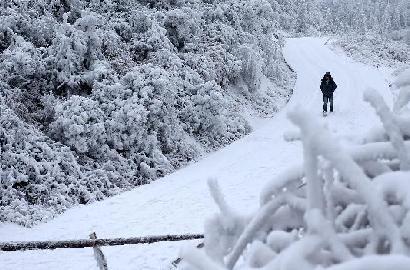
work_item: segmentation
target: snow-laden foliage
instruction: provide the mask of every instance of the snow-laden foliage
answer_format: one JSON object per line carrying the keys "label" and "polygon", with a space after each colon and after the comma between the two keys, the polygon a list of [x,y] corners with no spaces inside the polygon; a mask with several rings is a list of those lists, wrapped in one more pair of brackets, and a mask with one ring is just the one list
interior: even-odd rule
{"label": "snow-laden foliage", "polygon": [[371,88],[365,93],[364,99],[372,105],[380,119],[382,126],[376,140],[373,132],[368,135],[363,143],[348,151],[341,147],[331,133],[314,117],[307,112],[295,110],[288,114],[290,120],[300,129],[304,155],[304,163],[272,179],[261,192],[260,209],[250,216],[244,216],[229,207],[225,201],[215,181],[210,182],[211,192],[222,213],[208,219],[205,225],[205,251],[185,248],[181,253],[186,262],[180,269],[221,269],[310,270],[327,269],[332,270],[377,269],[381,270],[396,269],[405,269],[410,261],[410,206],[409,183],[410,156],[409,127],[410,123],[408,111],[402,109],[410,100],[408,93],[410,82],[409,72],[404,72],[394,84],[404,93],[396,102],[394,113],[389,109],[380,95]]}
{"label": "snow-laden foliage", "polygon": [[406,0],[387,1],[381,0],[357,0],[340,1],[322,0],[320,4],[321,13],[323,17],[324,22],[321,27],[321,32],[329,34],[334,34],[338,36],[335,45],[343,48],[349,56],[369,64],[395,66],[400,68],[409,62],[410,46],[410,2]]}
{"label": "snow-laden foliage", "polygon": [[[122,190],[144,182],[144,177],[136,175],[137,167],[131,162],[114,152],[107,151],[106,155],[101,159],[99,168],[92,168],[86,158],[79,158],[76,153],[64,144],[52,140],[39,130],[21,120],[9,106],[0,104],[0,152],[2,160],[0,174],[1,178],[0,201],[0,221],[11,221],[28,226],[32,225],[34,221],[40,221],[49,219],[56,213],[62,212],[73,205],[89,203],[118,193]],[[78,147],[90,147],[82,137],[77,142]],[[95,132],[95,129],[90,128],[91,132]],[[84,163],[80,165],[79,160]]]}
{"label": "snow-laden foliage", "polygon": [[83,185],[84,178],[79,166],[76,161],[75,157],[69,148],[59,143],[54,142],[19,119],[11,109],[2,104],[0,108],[0,136],[2,162],[1,171],[1,186],[0,193],[1,201],[0,208],[1,214],[0,221],[12,220],[23,224],[27,224],[27,215],[37,219],[47,218],[48,208],[53,208],[57,211],[61,211],[72,205],[78,197],[88,201],[89,193]]}
{"label": "snow-laden foliage", "polygon": [[382,38],[378,35],[370,34],[359,35],[351,34],[339,38],[331,44],[342,48],[348,55],[357,60],[367,64],[371,64],[377,66],[389,66],[400,70],[406,67],[410,60],[410,44],[407,44],[401,40],[395,40]]}
{"label": "snow-laden foliage", "polygon": [[392,1],[378,0],[346,0],[342,1],[326,0],[322,0],[320,5],[325,23],[322,30],[327,32],[341,34],[339,33],[351,32],[364,34],[369,32],[378,33],[384,36],[389,36],[395,39],[406,38],[401,34],[401,30],[407,29],[410,25],[410,3],[406,0],[396,0]]}
{"label": "snow-laden foliage", "polygon": [[306,0],[303,11],[296,12],[299,7],[286,1],[268,0],[246,0],[210,1],[190,0],[162,1],[140,0],[136,1],[40,0],[17,0],[0,2],[0,91],[2,112],[2,133],[7,139],[2,138],[1,153],[1,187],[0,220],[29,225],[52,216],[73,205],[98,200],[164,175],[208,152],[223,146],[250,132],[250,126],[242,115],[243,109],[257,113],[271,115],[281,108],[289,97],[294,77],[281,52],[284,42],[279,30],[299,27],[299,32],[314,28],[314,21],[298,26],[289,22],[311,10],[314,0]]}
{"label": "snow-laden foliage", "polygon": [[321,13],[319,1],[313,0],[301,0],[297,1],[281,0],[268,0],[272,5],[273,9],[275,12],[275,17],[279,23],[280,27],[288,33],[292,33],[297,35],[302,34],[317,34],[319,30],[323,27],[324,22],[324,17]]}
{"label": "snow-laden foliage", "polygon": [[370,64],[395,66],[400,68],[409,61],[410,47],[410,2],[406,0],[385,1],[383,0],[349,0],[343,1],[321,0],[320,7],[322,16],[324,21],[321,27],[321,32],[329,34],[334,34],[338,36],[336,45],[343,48],[349,55],[363,62]]}

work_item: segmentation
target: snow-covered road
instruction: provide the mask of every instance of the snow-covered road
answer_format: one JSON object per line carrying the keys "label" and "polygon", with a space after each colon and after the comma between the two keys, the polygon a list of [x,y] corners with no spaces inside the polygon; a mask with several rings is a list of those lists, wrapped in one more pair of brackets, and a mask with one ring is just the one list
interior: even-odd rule
{"label": "snow-covered road", "polygon": [[[331,131],[346,144],[352,143],[351,139],[375,124],[377,120],[371,107],[362,101],[362,93],[369,87],[376,89],[384,96],[387,102],[391,104],[391,95],[387,82],[387,75],[379,70],[353,61],[340,53],[336,53],[323,45],[326,40],[311,38],[289,39],[285,48],[285,58],[297,73],[298,77],[292,98],[286,108],[248,136],[208,156],[200,161],[163,178],[153,183],[91,205],[73,208],[50,222],[28,229],[9,224],[0,224],[0,241],[50,240],[87,238],[90,232],[95,231],[99,238],[137,236],[158,234],[199,233],[203,231],[204,219],[217,211],[209,195],[206,182],[209,177],[217,177],[228,202],[241,212],[250,212],[258,207],[259,193],[263,185],[284,169],[301,162],[302,154],[300,142],[285,142],[283,138],[284,132],[295,129],[286,118],[286,112],[289,108],[304,107],[321,117],[322,96],[319,89],[320,79],[326,71],[330,71],[339,87],[335,95],[335,113],[324,120]],[[0,252],[0,270],[74,269],[79,270],[98,269],[90,249],[70,250],[7,252]],[[152,245],[126,246],[102,248],[107,257],[109,269],[164,269],[178,254],[179,246],[187,243],[160,243]]]}

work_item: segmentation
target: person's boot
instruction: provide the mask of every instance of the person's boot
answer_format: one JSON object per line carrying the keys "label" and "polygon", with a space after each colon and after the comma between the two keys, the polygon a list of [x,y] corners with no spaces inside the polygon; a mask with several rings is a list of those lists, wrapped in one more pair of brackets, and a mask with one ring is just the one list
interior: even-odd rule
{"label": "person's boot", "polygon": [[330,112],[333,113],[333,105],[331,105],[330,108]]}

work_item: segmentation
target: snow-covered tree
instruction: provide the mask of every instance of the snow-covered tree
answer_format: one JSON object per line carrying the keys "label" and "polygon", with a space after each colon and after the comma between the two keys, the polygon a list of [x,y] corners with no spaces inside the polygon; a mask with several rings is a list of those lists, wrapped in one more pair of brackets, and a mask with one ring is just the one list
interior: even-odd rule
{"label": "snow-covered tree", "polygon": [[410,25],[408,19],[408,14],[410,7],[410,3],[405,0],[386,1],[380,0],[361,0],[357,1],[351,0],[343,1],[325,0],[321,0],[321,4],[325,21],[325,30],[335,33],[357,32],[359,29],[359,33],[363,34],[364,29],[368,32],[378,33],[384,36],[389,36],[392,32],[408,28]]}

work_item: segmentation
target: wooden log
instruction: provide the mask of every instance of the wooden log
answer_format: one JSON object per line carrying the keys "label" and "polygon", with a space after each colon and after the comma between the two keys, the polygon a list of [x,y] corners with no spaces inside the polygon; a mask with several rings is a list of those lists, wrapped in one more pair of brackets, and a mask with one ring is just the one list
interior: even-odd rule
{"label": "wooden log", "polygon": [[204,235],[200,234],[187,234],[183,235],[172,235],[150,236],[130,238],[97,239],[72,240],[58,241],[41,241],[19,242],[6,242],[0,243],[0,251],[17,251],[46,249],[69,248],[84,248],[98,246],[114,246],[119,245],[142,244],[149,244],[158,242],[169,241],[178,241],[200,239],[204,238]]}

